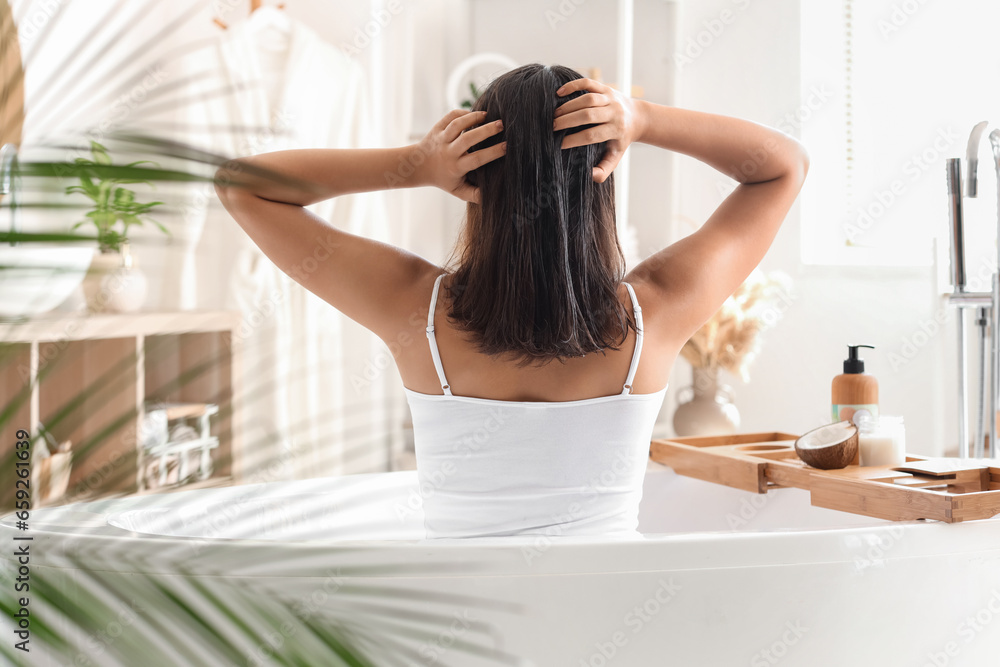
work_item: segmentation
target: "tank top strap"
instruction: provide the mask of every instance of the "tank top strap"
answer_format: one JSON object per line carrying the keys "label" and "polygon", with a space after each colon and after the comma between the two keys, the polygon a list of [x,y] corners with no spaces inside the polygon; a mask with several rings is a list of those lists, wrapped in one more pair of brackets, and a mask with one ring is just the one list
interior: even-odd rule
{"label": "tank top strap", "polygon": [[433,290],[428,314],[426,332],[434,365],[444,394],[448,395],[452,395],[450,388],[445,376],[434,331],[434,318],[437,298],[441,281],[446,274],[441,274],[436,279]]}
{"label": "tank top strap", "polygon": [[629,283],[624,283],[628,290],[632,302],[636,326],[637,329],[635,346],[629,370],[623,389],[623,394],[632,394],[632,383],[636,372],[640,357],[643,339],[643,323],[641,311],[637,298],[632,287]]}

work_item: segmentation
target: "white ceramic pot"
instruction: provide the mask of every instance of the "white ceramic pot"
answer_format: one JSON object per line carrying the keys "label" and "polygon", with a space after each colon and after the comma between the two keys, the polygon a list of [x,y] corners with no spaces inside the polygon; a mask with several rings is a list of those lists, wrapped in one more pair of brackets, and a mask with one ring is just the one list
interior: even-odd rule
{"label": "white ceramic pot", "polygon": [[[674,431],[678,437],[734,434],[738,431],[740,424],[740,415],[733,401],[732,388],[719,384],[719,369],[711,369],[693,368],[693,385],[681,390],[678,395],[678,405],[673,418]],[[691,392],[687,398],[685,392]]]}
{"label": "white ceramic pot", "polygon": [[20,318],[37,316],[49,312],[61,304],[77,290],[87,271],[87,267],[92,260],[92,249],[88,247],[63,246],[47,243],[19,243],[13,246],[5,244],[0,245],[0,300],[0,318]]}
{"label": "white ceramic pot", "polygon": [[145,275],[136,264],[127,242],[122,245],[122,252],[103,252],[95,250],[91,265],[83,282],[83,290],[88,310],[93,313],[115,312],[126,313],[139,311],[145,301],[148,289],[148,282]]}

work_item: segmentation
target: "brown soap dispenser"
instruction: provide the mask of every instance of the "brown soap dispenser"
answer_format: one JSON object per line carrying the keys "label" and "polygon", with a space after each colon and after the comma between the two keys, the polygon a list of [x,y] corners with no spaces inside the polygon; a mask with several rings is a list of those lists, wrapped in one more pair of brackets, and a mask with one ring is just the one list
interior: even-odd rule
{"label": "brown soap dispenser", "polygon": [[876,377],[864,372],[864,360],[858,357],[858,348],[876,349],[869,345],[849,345],[848,359],[843,362],[843,374],[836,376],[832,382],[832,416],[834,422],[848,420],[858,425],[857,418],[862,415],[868,415],[877,420],[879,415],[878,404],[878,383]]}

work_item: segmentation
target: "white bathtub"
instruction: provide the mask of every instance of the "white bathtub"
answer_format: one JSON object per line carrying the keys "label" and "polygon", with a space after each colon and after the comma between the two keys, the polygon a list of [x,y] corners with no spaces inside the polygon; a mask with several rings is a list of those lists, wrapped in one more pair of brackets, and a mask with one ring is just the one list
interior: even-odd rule
{"label": "white bathtub", "polygon": [[[310,656],[306,664],[327,665],[300,624],[253,618],[246,621],[253,644],[226,639],[239,648],[239,661],[213,650],[213,639],[197,630],[217,613],[195,601],[183,612],[151,582],[171,582],[197,602],[209,590],[241,614],[242,603],[231,596],[298,604],[295,619],[307,616],[325,626],[354,628],[356,644],[373,653],[390,650],[403,658],[375,658],[375,665],[535,665],[540,667],[801,665],[805,667],[995,665],[1000,647],[1000,520],[947,524],[930,521],[891,522],[811,507],[806,490],[776,488],[763,496],[678,476],[670,468],[649,464],[639,523],[645,537],[623,540],[545,537],[423,541],[415,473],[397,473],[260,484],[85,503],[31,512],[29,532],[15,531],[13,515],[0,520],[5,564],[1,597],[11,595],[11,537],[32,534],[30,575],[78,600],[82,587],[97,579],[103,602],[75,640],[73,664],[113,665],[141,633],[162,638],[151,650],[174,656],[145,664],[283,664],[265,659],[270,652]],[[32,602],[31,612],[72,635],[55,610]],[[33,634],[31,659],[24,664],[43,665],[42,641]]]}

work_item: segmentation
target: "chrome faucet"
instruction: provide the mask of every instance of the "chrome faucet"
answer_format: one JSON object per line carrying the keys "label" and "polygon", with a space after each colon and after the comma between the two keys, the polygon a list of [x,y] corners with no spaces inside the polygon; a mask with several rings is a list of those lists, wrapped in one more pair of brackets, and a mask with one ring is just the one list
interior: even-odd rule
{"label": "chrome faucet", "polygon": [[[997,457],[1000,451],[996,444],[997,431],[996,422],[998,397],[1000,393],[1000,298],[1000,246],[992,277],[991,289],[987,292],[966,292],[962,174],[960,158],[951,158],[946,161],[946,174],[948,189],[953,293],[948,297],[948,304],[958,307],[957,331],[959,340],[959,454],[961,458],[968,458],[968,416],[967,359],[964,308],[978,308],[978,315],[976,320],[979,336],[980,370],[978,380],[977,420],[974,442],[974,456],[982,459],[986,453],[985,444],[988,438],[992,457]],[[966,152],[967,170],[965,196],[972,198],[978,197],[978,153],[988,122],[982,121],[974,126],[970,134]],[[995,129],[988,135],[993,151],[998,193],[997,212],[997,239],[1000,244],[1000,130]],[[987,376],[989,376],[989,400],[987,404]]]}
{"label": "chrome faucet", "polygon": [[[11,142],[0,147],[0,196],[10,196],[11,217],[10,232],[15,235],[19,230],[17,217],[16,176],[18,153],[17,146]],[[13,246],[17,245],[17,241],[12,238],[9,243]]]}

